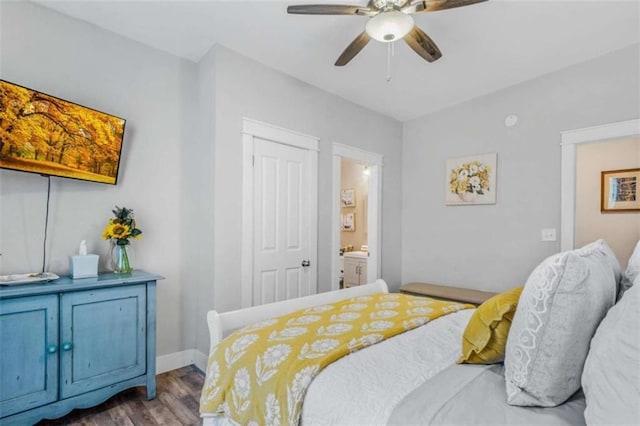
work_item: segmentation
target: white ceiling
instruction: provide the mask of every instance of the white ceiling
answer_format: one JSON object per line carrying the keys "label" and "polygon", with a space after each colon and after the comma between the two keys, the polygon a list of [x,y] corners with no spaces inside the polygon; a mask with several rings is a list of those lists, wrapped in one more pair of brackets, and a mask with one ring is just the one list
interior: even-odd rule
{"label": "white ceiling", "polygon": [[386,45],[373,41],[344,68],[332,66],[340,53],[364,28],[367,18],[358,16],[303,16],[286,14],[286,4],[332,3],[366,4],[366,0],[238,1],[105,1],[86,0],[66,1],[38,0],[45,6],[178,56],[198,62],[214,43],[219,43],[258,61],[348,100],[402,121],[414,118],[461,102],[640,42],[640,1],[546,1],[494,0],[466,7],[415,15],[416,24],[427,32],[443,52],[443,57],[434,63],[425,62],[402,42],[397,42],[392,65],[392,82],[386,82]]}

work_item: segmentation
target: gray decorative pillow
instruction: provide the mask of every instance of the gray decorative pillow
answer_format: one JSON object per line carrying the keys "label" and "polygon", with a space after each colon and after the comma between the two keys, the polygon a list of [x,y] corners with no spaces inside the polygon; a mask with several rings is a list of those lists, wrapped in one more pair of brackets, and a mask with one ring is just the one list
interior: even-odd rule
{"label": "gray decorative pillow", "polygon": [[532,273],[526,283],[520,298],[507,341],[505,361],[505,371],[507,402],[512,405],[549,407],[561,404],[580,388],[580,380],[590,341],[603,317],[616,300],[616,285],[611,263],[599,245],[591,245],[581,249],[558,254],[545,259]]}
{"label": "gray decorative pillow", "polygon": [[589,424],[640,424],[640,338],[638,328],[640,321],[640,276],[638,276],[633,285],[616,305],[610,309],[598,328],[591,342],[591,347],[585,363],[582,379],[582,385],[586,400],[585,421]]}
{"label": "gray decorative pillow", "polygon": [[636,277],[640,275],[640,241],[638,241],[632,254],[629,260],[627,268],[621,279],[620,293],[618,298],[621,298],[623,293],[629,289],[633,284],[636,278]]}
{"label": "gray decorative pillow", "polygon": [[608,244],[603,240],[599,240],[594,242],[576,250],[577,254],[587,254],[594,250],[598,250],[602,252],[605,256],[610,264],[616,279],[616,283],[620,283],[620,278],[622,278],[622,269],[620,268],[620,264],[616,255]]}
{"label": "gray decorative pillow", "polygon": [[574,251],[580,255],[588,255],[594,251],[598,251],[604,254],[607,260],[610,264],[612,268],[614,274],[616,285],[616,291],[618,291],[621,281],[622,277],[621,268],[620,264],[614,252],[609,246],[602,238],[592,243],[586,245]]}

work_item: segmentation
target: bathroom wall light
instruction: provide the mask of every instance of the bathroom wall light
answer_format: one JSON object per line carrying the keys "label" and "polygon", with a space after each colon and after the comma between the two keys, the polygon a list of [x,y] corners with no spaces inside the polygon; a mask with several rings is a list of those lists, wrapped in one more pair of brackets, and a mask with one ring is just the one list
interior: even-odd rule
{"label": "bathroom wall light", "polygon": [[366,166],[365,164],[364,168],[363,173],[364,176],[368,176],[370,175],[370,171],[367,164]]}

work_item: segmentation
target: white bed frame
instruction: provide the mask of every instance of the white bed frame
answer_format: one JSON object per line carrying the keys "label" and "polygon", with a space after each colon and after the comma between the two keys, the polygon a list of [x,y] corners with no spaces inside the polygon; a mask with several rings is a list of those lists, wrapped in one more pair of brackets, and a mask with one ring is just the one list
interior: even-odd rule
{"label": "white bed frame", "polygon": [[304,297],[267,304],[221,313],[212,310],[207,313],[207,322],[210,334],[210,354],[213,349],[222,339],[235,330],[253,323],[287,314],[303,308],[335,302],[354,297],[381,292],[388,293],[388,287],[384,280],[378,278],[377,282],[341,290],[337,290]]}

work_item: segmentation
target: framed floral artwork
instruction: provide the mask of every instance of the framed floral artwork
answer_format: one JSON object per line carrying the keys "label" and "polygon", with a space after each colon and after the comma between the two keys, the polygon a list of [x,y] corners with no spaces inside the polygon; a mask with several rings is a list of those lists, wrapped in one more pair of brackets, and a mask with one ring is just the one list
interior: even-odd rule
{"label": "framed floral artwork", "polygon": [[446,186],[445,205],[465,205],[496,204],[496,189],[497,155],[495,152],[490,154],[478,155],[473,156],[449,159],[446,162]]}
{"label": "framed floral artwork", "polygon": [[343,189],[341,192],[341,203],[342,207],[355,207],[356,205],[356,200],[355,189]]}
{"label": "framed floral artwork", "polygon": [[640,181],[640,169],[627,169],[623,170],[601,171],[601,212],[627,212],[640,211],[640,195],[638,192],[638,188]]}

